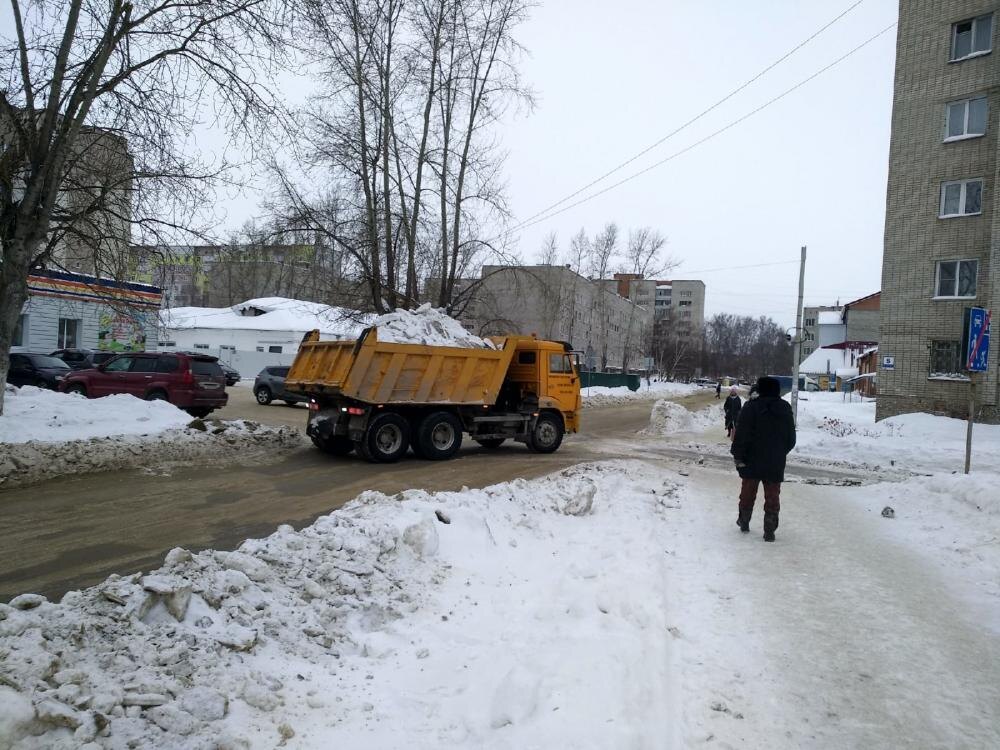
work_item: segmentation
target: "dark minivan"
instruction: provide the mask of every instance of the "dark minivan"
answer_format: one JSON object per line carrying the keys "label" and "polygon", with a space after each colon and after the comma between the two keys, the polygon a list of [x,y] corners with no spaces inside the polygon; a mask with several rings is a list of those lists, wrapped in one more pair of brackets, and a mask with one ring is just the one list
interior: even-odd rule
{"label": "dark minivan", "polygon": [[67,375],[60,385],[60,390],[96,398],[113,394],[128,393],[147,400],[165,400],[195,416],[204,417],[214,410],[225,406],[228,400],[225,377],[216,357],[186,353],[137,352],[120,355],[93,369],[75,371]]}

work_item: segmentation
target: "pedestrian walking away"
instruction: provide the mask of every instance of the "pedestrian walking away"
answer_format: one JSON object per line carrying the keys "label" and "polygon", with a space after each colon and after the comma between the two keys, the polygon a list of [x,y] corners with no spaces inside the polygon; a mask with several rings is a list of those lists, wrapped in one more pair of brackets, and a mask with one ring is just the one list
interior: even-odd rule
{"label": "pedestrian walking away", "polygon": [[730,390],[730,394],[724,402],[724,410],[725,426],[728,438],[732,439],[737,421],[742,407],[742,401],[738,394],[738,389],[734,386]]}
{"label": "pedestrian walking away", "polygon": [[716,398],[720,400],[721,394],[722,384],[720,380],[718,383],[717,381],[716,392]]}
{"label": "pedestrian walking away", "polygon": [[743,405],[736,423],[731,452],[742,483],[739,498],[738,525],[743,533],[748,533],[758,488],[762,482],[764,490],[764,541],[774,542],[778,524],[780,508],[780,486],[783,481],[787,455],[795,445],[796,439],[794,419],[790,405],[780,397],[780,382],[770,377],[760,377],[756,386],[758,397]]}

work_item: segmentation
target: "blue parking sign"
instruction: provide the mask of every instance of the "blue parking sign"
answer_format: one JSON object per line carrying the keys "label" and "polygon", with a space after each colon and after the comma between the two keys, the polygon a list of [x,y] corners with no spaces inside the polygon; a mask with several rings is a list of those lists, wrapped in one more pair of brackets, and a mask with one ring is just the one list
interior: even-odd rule
{"label": "blue parking sign", "polygon": [[966,370],[972,372],[985,372],[988,368],[991,311],[984,308],[972,307],[965,310],[963,346],[963,358]]}

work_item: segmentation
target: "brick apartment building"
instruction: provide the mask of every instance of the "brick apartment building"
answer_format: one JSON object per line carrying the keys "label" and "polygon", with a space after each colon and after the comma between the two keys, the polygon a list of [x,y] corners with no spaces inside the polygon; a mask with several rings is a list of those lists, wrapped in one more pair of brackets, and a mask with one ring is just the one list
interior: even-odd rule
{"label": "brick apartment building", "polygon": [[[996,309],[1000,296],[1000,214],[997,129],[1000,106],[1000,61],[995,50],[1000,3],[983,0],[900,0],[890,153],[881,302],[880,358],[893,357],[893,369],[879,368],[877,418],[913,411],[928,411],[958,416],[967,414],[968,382],[960,360],[963,309],[971,305]],[[994,343],[987,372],[980,379],[981,419],[1000,421],[997,351]]]}

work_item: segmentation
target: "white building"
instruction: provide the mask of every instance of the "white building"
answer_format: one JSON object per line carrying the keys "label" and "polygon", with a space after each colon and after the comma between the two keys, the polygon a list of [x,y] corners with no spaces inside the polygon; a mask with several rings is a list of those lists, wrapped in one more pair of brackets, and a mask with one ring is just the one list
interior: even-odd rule
{"label": "white building", "polygon": [[145,284],[118,282],[93,276],[59,271],[34,271],[28,278],[28,297],[15,328],[12,344],[13,350],[46,353],[65,348],[85,348],[103,351],[142,351],[155,345],[157,328],[156,323],[161,301],[161,289]]}
{"label": "white building", "polygon": [[160,335],[158,347],[161,351],[199,351],[216,356],[240,372],[243,377],[253,377],[266,365],[291,365],[304,335],[317,328],[325,339],[354,339],[371,322],[372,316],[355,311],[312,302],[275,297],[249,300],[231,307],[218,308],[184,307],[164,309],[160,315]]}

